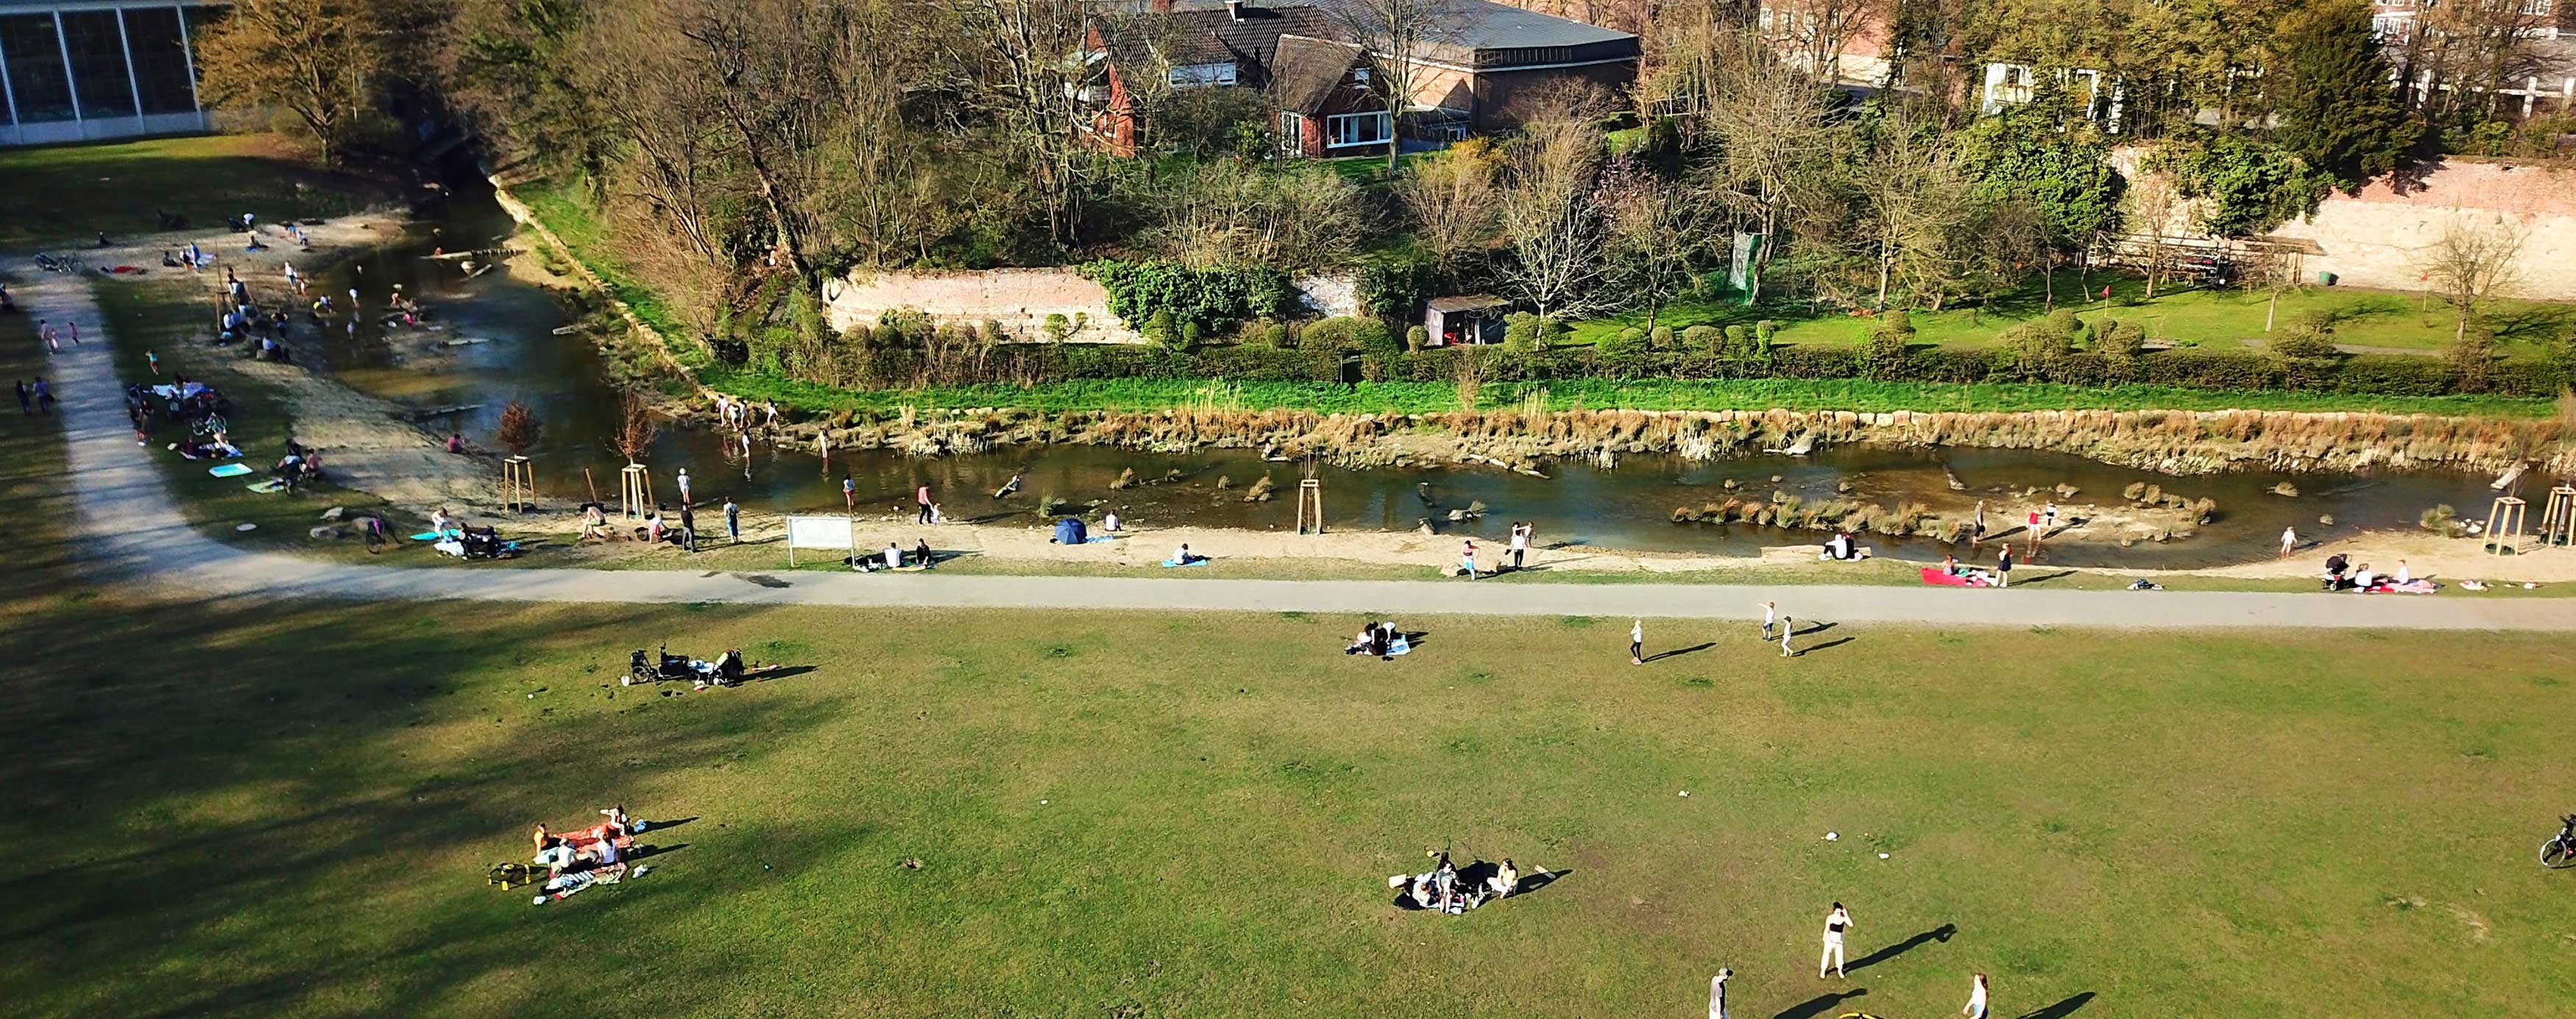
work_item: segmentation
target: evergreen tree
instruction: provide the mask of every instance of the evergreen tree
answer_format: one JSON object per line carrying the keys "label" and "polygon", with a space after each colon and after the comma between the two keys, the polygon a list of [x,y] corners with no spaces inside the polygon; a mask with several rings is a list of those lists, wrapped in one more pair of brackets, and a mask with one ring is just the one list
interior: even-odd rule
{"label": "evergreen tree", "polygon": [[2300,8],[2283,21],[2277,42],[2280,72],[2275,110],[2279,142],[2300,156],[2312,169],[2331,174],[2348,189],[2357,189],[2370,178],[2394,169],[2421,136],[2422,125],[2409,114],[2393,84],[2391,67],[2372,32],[2371,7],[2363,0],[2326,0]]}

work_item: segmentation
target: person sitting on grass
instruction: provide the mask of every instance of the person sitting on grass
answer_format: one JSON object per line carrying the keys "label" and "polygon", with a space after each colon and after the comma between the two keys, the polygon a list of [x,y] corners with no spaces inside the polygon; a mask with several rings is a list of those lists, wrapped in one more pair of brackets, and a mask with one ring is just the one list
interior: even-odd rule
{"label": "person sitting on grass", "polygon": [[903,565],[901,548],[896,542],[890,541],[884,550],[884,561],[888,569],[899,569]]}
{"label": "person sitting on grass", "polygon": [[913,552],[914,561],[919,567],[927,568],[935,564],[935,554],[925,539],[919,539]]}
{"label": "person sitting on grass", "polygon": [[1186,566],[1206,559],[1206,557],[1192,552],[1188,544],[1183,543],[1174,552],[1171,562],[1175,565]]}
{"label": "person sitting on grass", "polygon": [[583,505],[583,517],[580,538],[585,539],[596,537],[605,542],[613,539],[613,531],[609,529],[605,518],[603,505],[596,502],[590,502]]}

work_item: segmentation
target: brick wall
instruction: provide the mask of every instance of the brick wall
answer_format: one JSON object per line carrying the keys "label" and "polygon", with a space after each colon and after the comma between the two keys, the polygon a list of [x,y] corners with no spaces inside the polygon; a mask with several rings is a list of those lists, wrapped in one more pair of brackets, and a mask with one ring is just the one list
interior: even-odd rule
{"label": "brick wall", "polygon": [[2406,290],[2424,289],[2419,252],[2437,241],[2450,222],[2493,223],[2500,217],[2520,222],[2528,231],[2520,255],[2521,296],[2576,301],[2576,171],[2454,160],[2409,183],[2402,192],[2385,179],[2373,182],[2355,197],[2337,193],[2322,204],[2313,219],[2285,224],[2274,235],[2315,241],[2324,253],[2305,258],[2307,272],[2334,271],[2343,285]]}
{"label": "brick wall", "polygon": [[1051,314],[1085,318],[1088,326],[1073,339],[1079,342],[1142,343],[1144,338],[1108,312],[1105,289],[1071,269],[999,269],[978,271],[881,273],[826,282],[825,295],[830,322],[836,331],[861,323],[874,324],[886,310],[918,309],[941,323],[974,324],[993,321],[1015,336],[1033,340],[1043,338],[1044,319]]}

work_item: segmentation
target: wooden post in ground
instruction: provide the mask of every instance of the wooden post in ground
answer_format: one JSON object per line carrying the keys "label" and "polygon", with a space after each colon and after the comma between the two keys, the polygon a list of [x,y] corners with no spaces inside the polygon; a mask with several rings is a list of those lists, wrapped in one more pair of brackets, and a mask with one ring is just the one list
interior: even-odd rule
{"label": "wooden post in ground", "polygon": [[504,473],[503,484],[505,505],[514,512],[533,510],[536,495],[530,458],[523,455],[511,455],[503,460]]}
{"label": "wooden post in ground", "polygon": [[2542,545],[2565,545],[2576,544],[2576,487],[2561,483],[2550,490],[2544,512],[2544,521],[2537,536]]}
{"label": "wooden post in ground", "polygon": [[[1323,534],[1323,511],[1320,489],[1320,479],[1306,478],[1299,481],[1296,527],[1300,534]],[[1308,530],[1310,505],[1311,509],[1312,531]]]}
{"label": "wooden post in ground", "polygon": [[621,513],[622,518],[640,520],[653,506],[647,469],[642,464],[631,463],[622,468]]}
{"label": "wooden post in ground", "polygon": [[2516,553],[2517,549],[2506,545],[2509,538],[2518,539],[2525,525],[2525,501],[2517,497],[2503,496],[2494,499],[2483,538],[2487,543],[2486,550],[2498,556]]}

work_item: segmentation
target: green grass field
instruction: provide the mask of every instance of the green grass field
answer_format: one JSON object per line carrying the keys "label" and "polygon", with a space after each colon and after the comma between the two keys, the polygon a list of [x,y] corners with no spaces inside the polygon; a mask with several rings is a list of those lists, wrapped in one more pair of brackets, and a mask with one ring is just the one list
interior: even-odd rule
{"label": "green grass field", "polygon": [[[54,422],[16,417],[0,429],[0,495],[19,517],[18,552],[0,578],[0,647],[19,681],[0,686],[1,885],[13,905],[0,975],[14,1015],[482,1016],[600,1001],[637,1015],[1511,1016],[1696,1014],[1714,968],[1732,965],[1742,1015],[1935,1017],[1956,1009],[1971,969],[1993,974],[1998,1016],[2554,1014],[2576,1008],[2559,874],[2530,860],[2555,811],[2575,655],[2556,637],[2369,633],[2157,635],[1832,626],[1787,662],[1741,627],[1649,622],[1651,666],[1625,664],[1626,619],[1406,620],[1422,648],[1391,664],[1336,653],[1358,616],[863,611],[716,606],[532,606],[202,601],[88,572],[72,536]],[[486,864],[521,857],[528,824],[570,825],[614,801],[661,821],[653,874],[541,908],[481,882]],[[1456,918],[1395,911],[1383,883],[1439,845],[1561,874],[1550,887]],[[738,690],[691,693],[615,687],[627,651],[668,641],[688,652],[734,646],[801,671]],[[1855,908],[1851,981],[1817,982],[1809,968],[1825,902]],[[0,371],[33,371],[34,344],[9,342]]]}
{"label": "green grass field", "polygon": [[[2162,287],[2155,298],[2145,298],[2143,279],[2094,273],[2080,281],[2074,272],[2064,272],[2056,282],[2057,307],[2074,308],[2088,325],[2107,318],[2142,324],[2151,338],[2216,350],[2260,345],[2270,296],[2261,292]],[[2338,344],[2435,352],[2452,341],[2457,319],[2447,306],[2421,295],[2304,286],[2281,295],[2276,321],[2284,325],[2304,313],[2320,310],[2335,316]],[[1733,301],[1684,300],[1665,310],[1656,321],[1679,329],[1694,325],[1750,325],[1765,317],[1779,322],[1778,340],[1793,344],[1855,345],[1865,341],[1876,319],[1836,312],[1820,314],[1802,304],[1769,303],[1748,309]],[[1991,306],[1910,312],[1918,344],[1964,347],[1988,346],[2005,328],[2043,316],[2047,307],[2041,287],[2035,283]],[[2474,320],[2497,334],[2500,350],[2509,355],[2529,354],[2576,329],[2576,304],[2498,299]],[[1621,329],[1646,323],[1642,310],[1571,325],[1570,342],[1594,342]],[[2114,300],[2107,310],[2097,294],[2107,283]]]}
{"label": "green grass field", "polygon": [[[1479,389],[1478,407],[1485,409],[1519,408],[1529,397],[1543,395],[1549,410],[1594,409],[1681,410],[1762,409],[1884,411],[2010,411],[2100,409],[2367,411],[2503,417],[2547,417],[2556,412],[2551,400],[2480,396],[2410,397],[2292,391],[2241,392],[2138,385],[2085,387],[2040,383],[1969,384],[1783,379],[1689,381],[1647,380],[1562,380],[1545,383],[1488,383]],[[701,382],[738,396],[806,411],[1013,407],[1041,411],[1152,410],[1174,408],[1233,410],[1289,409],[1334,413],[1438,414],[1459,409],[1456,386],[1449,383],[1388,382],[1359,384],[1142,379],[1079,380],[1026,386],[994,385],[864,390],[841,389],[730,368],[701,371]]]}
{"label": "green grass field", "polygon": [[191,228],[216,234],[224,221],[248,211],[264,222],[347,214],[393,197],[383,185],[355,176],[316,168],[272,135],[214,135],[112,143],[0,150],[0,194],[10,195],[7,218],[0,218],[0,249],[58,245],[75,251],[104,230],[112,239],[159,231],[155,213],[166,210],[186,217]]}

